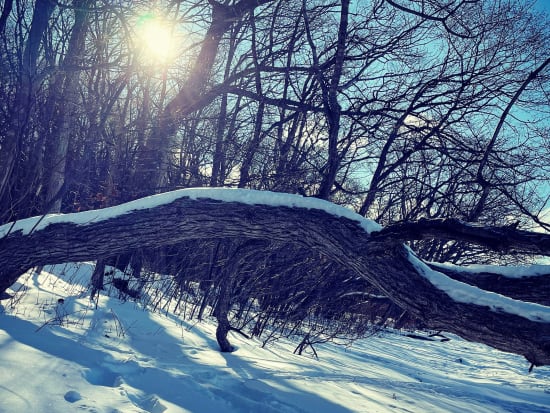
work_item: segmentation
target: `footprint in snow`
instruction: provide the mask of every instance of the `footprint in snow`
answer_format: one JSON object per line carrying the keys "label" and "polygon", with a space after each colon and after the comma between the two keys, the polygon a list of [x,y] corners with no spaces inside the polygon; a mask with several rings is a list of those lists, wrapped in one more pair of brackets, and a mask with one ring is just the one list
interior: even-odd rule
{"label": "footprint in snow", "polygon": [[65,393],[64,398],[67,402],[72,403],[76,402],[82,399],[82,397],[80,393],[76,391],[72,390]]}
{"label": "footprint in snow", "polygon": [[131,395],[130,399],[134,405],[150,413],[162,413],[166,411],[167,407],[163,405],[159,399],[156,395],[152,395],[142,398],[132,397]]}
{"label": "footprint in snow", "polygon": [[120,383],[120,378],[119,374],[113,372],[102,368],[92,368],[84,371],[83,376],[90,384],[95,385],[109,387],[117,387]]}

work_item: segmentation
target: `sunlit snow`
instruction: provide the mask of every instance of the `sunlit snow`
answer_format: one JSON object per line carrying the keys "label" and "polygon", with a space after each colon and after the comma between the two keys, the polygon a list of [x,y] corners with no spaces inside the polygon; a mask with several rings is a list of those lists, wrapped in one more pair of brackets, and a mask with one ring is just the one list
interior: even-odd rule
{"label": "sunlit snow", "polygon": [[238,349],[229,355],[218,352],[214,336],[215,326],[212,322],[188,321],[170,313],[152,313],[135,304],[102,295],[97,309],[90,305],[86,289],[93,266],[89,264],[46,267],[41,274],[28,273],[13,287],[21,292],[11,300],[3,300],[0,309],[0,412],[58,413],[75,412],[119,413],[133,412],[215,413],[265,412],[269,413],[434,412],[514,412],[537,413],[547,412],[550,405],[550,368],[542,367],[528,373],[528,363],[520,356],[500,352],[480,344],[469,343],[451,335],[448,342],[414,340],[395,331],[360,341],[349,347],[327,344],[316,347],[321,359],[291,354],[297,343],[281,340],[264,349],[257,340],[247,340],[237,334],[230,337]]}

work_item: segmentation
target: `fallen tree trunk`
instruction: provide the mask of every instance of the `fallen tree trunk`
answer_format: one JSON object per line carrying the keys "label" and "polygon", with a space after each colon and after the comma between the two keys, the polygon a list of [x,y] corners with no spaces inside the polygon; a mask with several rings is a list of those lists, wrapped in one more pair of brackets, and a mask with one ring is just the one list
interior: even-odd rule
{"label": "fallen tree trunk", "polygon": [[[402,243],[405,237],[396,232],[367,232],[360,217],[336,213],[331,208],[317,209],[322,201],[280,194],[272,194],[280,201],[278,205],[265,201],[265,192],[239,190],[200,191],[181,191],[164,198],[155,197],[103,210],[59,216],[30,219],[0,227],[0,291],[4,291],[25,271],[35,266],[66,262],[101,259],[130,250],[171,245],[190,240],[224,238],[270,240],[291,243],[314,250],[365,278],[398,305],[426,323],[431,328],[455,333],[469,340],[484,343],[499,349],[523,355],[534,365],[550,365],[550,308],[509,299],[502,301],[502,297],[471,287],[465,297],[453,292],[455,288],[462,292],[464,285],[430,269],[413,255]],[[550,235],[536,234],[537,243],[549,241]],[[228,199],[225,195],[229,191],[234,195]],[[522,251],[527,247],[522,237]],[[461,234],[456,227],[453,234]],[[469,238],[473,229],[468,227]]]}

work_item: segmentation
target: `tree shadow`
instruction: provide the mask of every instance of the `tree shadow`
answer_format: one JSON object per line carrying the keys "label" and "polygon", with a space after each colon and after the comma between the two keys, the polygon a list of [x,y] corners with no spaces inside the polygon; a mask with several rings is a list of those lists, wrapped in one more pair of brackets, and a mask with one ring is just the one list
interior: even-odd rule
{"label": "tree shadow", "polygon": [[124,389],[129,400],[143,410],[158,413],[168,408],[163,401],[192,412],[217,411],[231,412],[258,411],[270,413],[288,412],[327,411],[339,413],[350,413],[347,409],[313,393],[306,393],[286,382],[277,381],[275,386],[264,380],[266,373],[246,361],[239,358],[238,353],[223,354],[218,351],[215,340],[199,329],[190,334],[193,338],[191,343],[186,343],[186,338],[175,337],[148,312],[148,316],[140,316],[139,320],[144,325],[135,325],[130,332],[132,355],[120,350],[119,357],[113,357],[116,345],[100,348],[91,348],[85,344],[85,340],[74,340],[55,334],[48,326],[37,331],[37,325],[12,316],[1,328],[14,340],[57,358],[76,363],[83,367],[82,376],[90,385]]}

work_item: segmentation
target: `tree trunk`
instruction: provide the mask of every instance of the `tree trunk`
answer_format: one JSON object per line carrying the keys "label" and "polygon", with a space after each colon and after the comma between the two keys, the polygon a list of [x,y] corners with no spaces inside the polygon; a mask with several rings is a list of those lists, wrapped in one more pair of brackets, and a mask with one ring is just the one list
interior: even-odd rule
{"label": "tree trunk", "polygon": [[48,0],[37,0],[33,10],[31,25],[22,58],[20,82],[16,91],[10,122],[4,137],[0,141],[1,145],[0,156],[0,165],[2,169],[0,173],[0,210],[8,209],[9,205],[8,201],[11,181],[19,154],[23,137],[25,135],[33,101],[33,88],[35,87],[36,69],[40,44],[48,25],[48,21],[55,7],[53,3]]}
{"label": "tree trunk", "polygon": [[92,288],[90,296],[92,300],[96,295],[98,295],[100,291],[104,289],[104,279],[106,263],[105,264],[105,259],[99,259],[96,263],[94,270],[91,277],[91,286]]}
{"label": "tree trunk", "polygon": [[335,53],[334,66],[328,89],[323,92],[324,107],[328,125],[328,158],[324,175],[319,189],[318,196],[323,199],[329,199],[341,163],[342,155],[338,149],[338,139],[340,131],[341,109],[338,99],[338,90],[343,69],[344,64],[347,40],[347,31],[349,11],[349,0],[342,0],[337,44]]}
{"label": "tree trunk", "polygon": [[88,26],[89,7],[94,2],[90,0],[75,0],[73,4],[75,8],[75,19],[66,56],[61,67],[62,72],[58,73],[58,79],[53,82],[54,90],[49,91],[52,95],[51,102],[53,115],[52,124],[55,125],[46,147],[47,151],[45,158],[49,165],[49,178],[46,184],[47,190],[46,203],[49,207],[47,212],[60,212],[62,197],[60,193],[64,185],[68,150],[71,137],[74,133],[74,123],[80,110],[78,88],[78,82],[80,71],[76,69],[84,54],[85,39]]}
{"label": "tree trunk", "polygon": [[[248,144],[242,160],[238,187],[243,188],[247,187],[250,181],[250,170],[252,167],[253,159],[265,135],[262,129],[264,119],[265,103],[261,100],[258,104],[258,108],[255,117],[254,130],[252,138]],[[255,90],[257,94],[261,96],[263,95],[257,50],[255,18],[251,16],[250,20],[252,31],[252,42],[251,47],[252,59],[255,70],[254,78],[255,82]]]}
{"label": "tree trunk", "polygon": [[10,13],[13,7],[13,0],[5,0],[4,3],[1,15],[0,16],[0,33],[3,33],[5,29],[6,23]]}
{"label": "tree trunk", "polygon": [[230,308],[230,293],[229,289],[230,279],[222,280],[222,284],[220,288],[219,298],[214,311],[214,315],[217,321],[216,338],[221,352],[231,352],[235,350],[230,343],[227,337],[231,327],[228,317],[228,313]]}
{"label": "tree trunk", "polygon": [[[65,262],[95,260],[136,249],[157,248],[163,245],[174,245],[186,240],[231,239],[270,240],[288,243],[320,253],[328,259],[363,277],[399,306],[426,323],[428,327],[455,333],[469,340],[485,343],[499,349],[524,355],[534,365],[550,365],[550,323],[547,316],[550,309],[544,306],[509,300],[506,305],[515,309],[529,306],[527,313],[455,299],[428,279],[426,266],[413,257],[401,241],[421,236],[446,237],[476,243],[505,252],[516,251],[550,255],[550,235],[520,231],[510,228],[487,228],[470,226],[455,220],[430,230],[429,222],[423,222],[415,228],[389,227],[379,232],[367,233],[357,221],[335,216],[316,208],[316,202],[311,208],[245,204],[209,199],[221,193],[233,193],[237,190],[203,191],[191,198],[188,191],[175,192],[165,203],[159,202],[147,209],[140,209],[141,204],[131,203],[102,211],[91,211],[61,216],[34,218],[0,227],[0,234],[7,234],[0,238],[0,291],[4,291],[25,271],[35,266]],[[257,191],[238,190],[239,198],[256,200]],[[494,296],[482,290],[475,290],[482,303]],[[533,289],[546,282],[547,277],[533,277]],[[284,202],[306,202],[308,198],[292,197]],[[110,219],[103,214],[117,212]],[[33,229],[28,235],[21,228]],[[423,236],[421,231],[427,224],[428,229]],[[443,275],[445,282],[454,282]]]}

